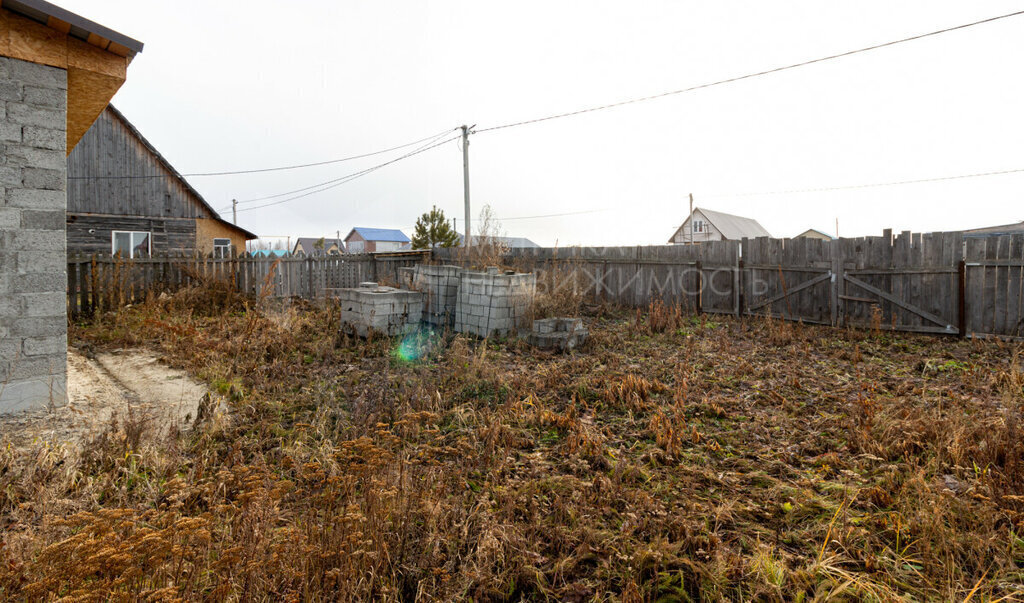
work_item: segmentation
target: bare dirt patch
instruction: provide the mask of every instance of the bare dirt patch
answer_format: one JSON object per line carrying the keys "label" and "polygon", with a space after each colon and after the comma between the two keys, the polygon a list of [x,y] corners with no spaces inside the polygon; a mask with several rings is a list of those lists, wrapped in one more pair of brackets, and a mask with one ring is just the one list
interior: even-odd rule
{"label": "bare dirt patch", "polygon": [[99,433],[115,419],[130,417],[151,423],[160,431],[182,426],[194,417],[200,401],[207,389],[184,372],[168,367],[157,354],[143,349],[126,349],[87,355],[74,348],[68,348],[68,402],[66,406],[28,411],[0,417],[0,438],[19,445],[47,442],[51,444],[77,444]]}

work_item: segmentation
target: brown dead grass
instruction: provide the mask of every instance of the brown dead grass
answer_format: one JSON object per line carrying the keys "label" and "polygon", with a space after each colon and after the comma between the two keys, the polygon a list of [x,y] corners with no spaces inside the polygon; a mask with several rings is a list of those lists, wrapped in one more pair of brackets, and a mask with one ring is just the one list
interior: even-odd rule
{"label": "brown dead grass", "polygon": [[6,598],[88,600],[520,600],[851,600],[1015,598],[1024,588],[1024,488],[1020,419],[1024,395],[1019,350],[1008,344],[808,327],[761,320],[676,316],[665,330],[639,328],[629,314],[591,319],[592,345],[582,352],[553,356],[519,344],[447,339],[415,363],[396,356],[397,341],[362,342],[339,335],[337,310],[312,305],[270,309],[266,303],[218,301],[192,290],[189,304],[209,305],[207,312],[182,311],[179,298],[138,306],[73,329],[74,340],[94,346],[146,345],[200,378],[231,401],[232,416],[160,438],[128,417],[117,422],[78,458],[53,448],[0,450],[0,592]]}

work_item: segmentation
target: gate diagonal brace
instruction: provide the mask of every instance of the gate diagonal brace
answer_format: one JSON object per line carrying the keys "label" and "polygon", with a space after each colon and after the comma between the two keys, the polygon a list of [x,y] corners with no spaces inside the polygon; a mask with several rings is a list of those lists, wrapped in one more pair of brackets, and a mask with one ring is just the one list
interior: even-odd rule
{"label": "gate diagonal brace", "polygon": [[903,301],[894,296],[856,278],[849,275],[844,275],[845,280],[910,312],[942,327],[951,332],[957,330],[947,321],[918,307]]}
{"label": "gate diagonal brace", "polygon": [[787,291],[762,301],[747,308],[748,314],[762,307],[770,305],[804,289],[808,288],[817,284],[831,279],[832,273],[829,271],[819,276],[804,282],[792,288]]}

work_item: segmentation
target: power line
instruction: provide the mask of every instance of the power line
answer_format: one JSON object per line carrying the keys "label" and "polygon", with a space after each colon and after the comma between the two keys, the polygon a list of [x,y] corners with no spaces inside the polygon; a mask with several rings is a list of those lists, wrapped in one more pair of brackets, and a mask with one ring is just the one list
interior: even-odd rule
{"label": "power line", "polygon": [[179,174],[131,175],[87,176],[68,176],[69,180],[131,179],[175,178],[184,177],[202,177],[236,175],[282,171],[340,163],[373,156],[413,146],[427,141],[434,140],[454,130],[454,127],[428,137],[393,147],[367,153],[336,159],[295,165],[232,171],[210,172],[199,172]]}
{"label": "power line", "polygon": [[[294,194],[316,188],[324,185],[331,184],[340,180],[348,177],[347,175],[342,177],[333,179],[322,182],[301,188],[271,195],[243,200],[237,202],[239,205],[253,202],[266,200]],[[450,132],[449,130],[428,139],[428,144],[437,140]],[[231,208],[231,206],[227,206],[217,211],[224,211]]]}
{"label": "power line", "polygon": [[520,220],[535,219],[568,216],[587,214],[611,211],[612,208],[601,208],[603,209],[598,209],[570,212],[543,215],[523,216],[504,218],[498,218],[497,221],[505,221]]}
{"label": "power line", "polygon": [[327,186],[298,195],[280,200],[239,210],[239,212],[250,211],[289,202],[332,189],[384,167],[427,151],[436,148],[459,138],[460,137],[456,136],[444,140],[415,150],[390,161],[370,167],[337,179]]}
{"label": "power line", "polygon": [[477,133],[485,132],[531,124],[561,118],[567,117],[648,101],[767,75],[874,50],[968,28],[1024,14],[1023,10],[1015,12],[917,35],[831,55],[801,62],[693,86],[686,88],[616,102],[542,117],[478,129]]}
{"label": "power line", "polygon": [[726,194],[713,194],[701,195],[705,198],[729,198],[794,194],[847,190],[926,183],[1009,174],[1024,172],[1024,168],[1013,169],[947,176],[898,181],[826,187],[770,191]]}

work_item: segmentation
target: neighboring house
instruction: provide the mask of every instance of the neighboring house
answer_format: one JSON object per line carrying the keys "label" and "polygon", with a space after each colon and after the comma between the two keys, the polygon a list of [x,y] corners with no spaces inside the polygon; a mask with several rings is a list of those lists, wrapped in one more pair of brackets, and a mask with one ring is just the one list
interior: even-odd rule
{"label": "neighboring house", "polygon": [[410,248],[411,240],[398,229],[387,229],[356,227],[345,237],[345,244],[348,253],[366,253],[396,251]]}
{"label": "neighboring house", "polygon": [[42,0],[7,0],[0,7],[0,89],[5,110],[0,111],[0,161],[5,199],[0,208],[0,413],[65,405],[66,399],[67,301],[65,214],[67,207],[67,157],[125,80],[127,67],[144,46],[139,42]]}
{"label": "neighboring house", "polygon": [[1024,221],[1017,223],[998,226],[986,227],[967,230],[963,231],[965,235],[982,236],[996,236],[1006,234],[1019,234],[1024,233]]}
{"label": "neighboring house", "polygon": [[813,228],[805,231],[793,238],[807,238],[823,240],[833,240],[837,238],[823,231],[818,230]]}
{"label": "neighboring house", "polygon": [[339,255],[345,252],[345,245],[341,240],[336,238],[312,237],[298,237],[292,251],[293,254],[302,253],[309,256]]}
{"label": "neighboring house", "polygon": [[724,240],[740,240],[744,238],[771,237],[771,235],[757,221],[753,219],[700,208],[694,208],[692,213],[669,239],[668,244],[685,244]]}
{"label": "neighboring house", "polygon": [[[501,246],[510,249],[533,248],[539,248],[539,245],[527,238],[523,237],[495,236],[480,237],[479,235],[473,235],[472,239],[473,245],[482,244],[492,244]],[[459,235],[459,246],[464,245],[465,235],[461,233]]]}
{"label": "neighboring house", "polygon": [[121,253],[124,258],[175,253],[227,256],[245,252],[247,240],[255,239],[256,235],[221,219],[218,214],[117,109],[108,105],[68,157],[67,226],[67,250],[69,254]]}

